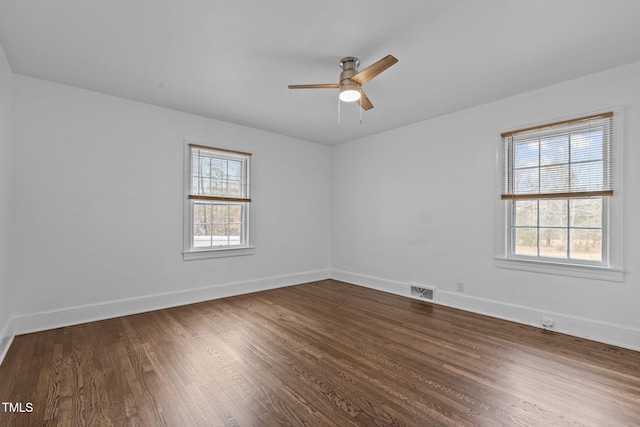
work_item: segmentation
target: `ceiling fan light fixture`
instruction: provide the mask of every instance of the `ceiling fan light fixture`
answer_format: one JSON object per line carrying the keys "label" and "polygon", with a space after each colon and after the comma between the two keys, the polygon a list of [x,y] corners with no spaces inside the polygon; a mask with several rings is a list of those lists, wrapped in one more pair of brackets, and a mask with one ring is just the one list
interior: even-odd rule
{"label": "ceiling fan light fixture", "polygon": [[357,101],[361,98],[361,94],[358,84],[345,84],[341,86],[340,90],[339,99],[344,102],[353,102]]}

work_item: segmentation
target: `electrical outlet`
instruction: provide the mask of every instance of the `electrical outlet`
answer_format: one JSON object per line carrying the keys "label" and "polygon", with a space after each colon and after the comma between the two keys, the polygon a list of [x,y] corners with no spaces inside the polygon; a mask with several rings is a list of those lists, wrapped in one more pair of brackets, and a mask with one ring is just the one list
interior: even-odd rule
{"label": "electrical outlet", "polygon": [[542,327],[547,328],[553,328],[554,326],[554,320],[550,318],[547,318],[543,317],[542,320]]}
{"label": "electrical outlet", "polygon": [[457,291],[460,292],[464,292],[464,282],[462,281],[457,281]]}

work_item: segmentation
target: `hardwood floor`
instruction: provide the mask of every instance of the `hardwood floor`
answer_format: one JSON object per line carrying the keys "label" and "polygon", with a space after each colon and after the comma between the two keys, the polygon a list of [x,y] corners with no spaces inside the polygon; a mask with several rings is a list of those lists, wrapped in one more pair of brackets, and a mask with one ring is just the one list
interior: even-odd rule
{"label": "hardwood floor", "polygon": [[640,426],[640,353],[338,282],[329,280],[20,336],[16,337],[0,369],[0,401],[33,405],[33,412],[0,412],[0,426],[44,425],[151,426],[267,426],[276,425],[347,426],[401,425],[414,426],[464,425],[483,426]]}

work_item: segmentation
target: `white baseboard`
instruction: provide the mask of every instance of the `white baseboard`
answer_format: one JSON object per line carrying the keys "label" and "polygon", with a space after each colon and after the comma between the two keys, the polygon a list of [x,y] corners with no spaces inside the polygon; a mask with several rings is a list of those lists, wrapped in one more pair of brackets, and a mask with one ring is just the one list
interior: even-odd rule
{"label": "white baseboard", "polygon": [[354,273],[338,270],[331,270],[331,278],[337,280],[369,288],[403,296],[410,296],[410,288],[408,283],[395,281]]}
{"label": "white baseboard", "polygon": [[326,279],[330,277],[330,270],[318,270],[308,272],[226,284],[202,288],[186,290],[94,304],[71,307],[59,310],[36,313],[24,316],[14,317],[12,324],[12,333],[18,335],[73,325],[133,314],[205,301],[272,289],[287,286]]}
{"label": "white baseboard", "polygon": [[0,365],[3,361],[13,340],[14,336],[13,329],[13,324],[12,319],[9,319],[4,326],[0,329]]}
{"label": "white baseboard", "polygon": [[[470,296],[463,293],[445,291],[437,289],[434,295],[434,300],[429,302],[492,317],[541,328],[541,319],[544,317],[554,319],[554,326],[550,330],[568,335],[574,336],[634,350],[640,352],[640,330],[620,325],[541,310],[535,308],[511,304]],[[410,285],[406,283],[332,269],[330,276],[334,279],[410,298],[419,299],[410,295]]]}

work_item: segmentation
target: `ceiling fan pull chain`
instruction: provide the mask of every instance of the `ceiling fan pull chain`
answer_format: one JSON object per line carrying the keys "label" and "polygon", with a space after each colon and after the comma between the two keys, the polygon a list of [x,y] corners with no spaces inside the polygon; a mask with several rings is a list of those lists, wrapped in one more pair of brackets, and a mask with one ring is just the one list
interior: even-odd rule
{"label": "ceiling fan pull chain", "polygon": [[360,97],[358,101],[359,105],[359,112],[360,118],[359,116],[360,126],[362,123],[362,89],[360,85],[359,84]]}
{"label": "ceiling fan pull chain", "polygon": [[341,102],[339,98],[338,99],[338,115],[337,119],[338,123],[338,130],[340,130],[341,118]]}

